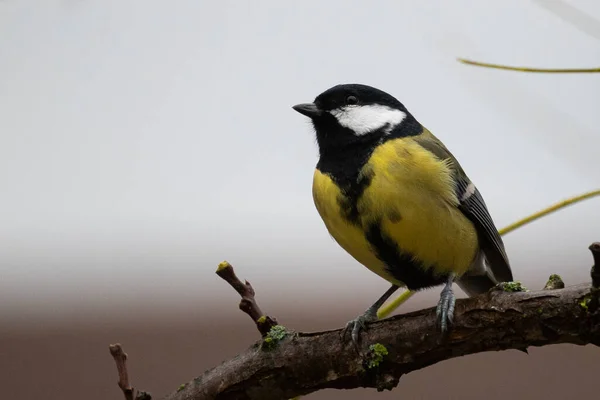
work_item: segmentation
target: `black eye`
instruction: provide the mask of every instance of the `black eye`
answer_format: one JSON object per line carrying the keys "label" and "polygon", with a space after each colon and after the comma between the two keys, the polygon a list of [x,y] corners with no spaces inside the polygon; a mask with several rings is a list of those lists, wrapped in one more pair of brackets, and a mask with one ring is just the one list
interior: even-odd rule
{"label": "black eye", "polygon": [[358,104],[358,100],[356,96],[351,95],[346,98],[346,103],[349,105],[354,105]]}

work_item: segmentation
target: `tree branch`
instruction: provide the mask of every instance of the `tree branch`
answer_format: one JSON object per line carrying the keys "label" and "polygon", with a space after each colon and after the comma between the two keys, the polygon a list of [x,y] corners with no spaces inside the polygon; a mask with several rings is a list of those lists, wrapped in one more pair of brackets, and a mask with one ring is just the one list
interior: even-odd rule
{"label": "tree branch", "polygon": [[115,344],[109,345],[109,350],[115,361],[119,377],[118,384],[122,391],[126,400],[151,400],[151,396],[149,393],[142,391],[136,391],[130,384],[128,371],[126,362],[127,358],[127,354],[123,350],[121,345],[119,343]]}
{"label": "tree branch", "polygon": [[[245,399],[286,399],[328,388],[348,389],[362,387],[390,390],[396,387],[402,375],[451,358],[482,352],[512,349],[524,351],[529,347],[566,343],[581,345],[592,344],[600,347],[600,242],[589,246],[595,263],[591,273],[593,284],[582,284],[565,288],[559,275],[552,275],[542,291],[523,291],[519,284],[504,284],[481,296],[456,301],[454,323],[447,336],[442,336],[437,327],[435,309],[431,308],[397,316],[370,324],[362,336],[361,353],[356,352],[351,342],[342,340],[341,329],[310,333],[287,331],[272,318],[265,318],[256,301],[254,291],[248,282],[242,284],[228,263],[222,263],[216,272],[243,296],[239,307],[252,318],[263,337],[244,352],[199,376],[165,397],[164,400]],[[129,388],[125,372],[125,384],[121,386],[121,369],[119,369],[120,387]]]}
{"label": "tree branch", "polygon": [[166,396],[165,400],[195,399],[286,399],[327,388],[347,389],[365,387],[390,390],[397,385],[402,375],[451,358],[482,352],[512,349],[525,350],[530,346],[540,346],[563,343],[600,345],[600,313],[598,305],[600,290],[593,289],[588,283],[561,289],[510,293],[498,289],[474,298],[457,300],[454,326],[447,337],[442,339],[437,329],[434,308],[397,316],[371,324],[368,331],[363,334],[363,347],[369,346],[363,355],[358,354],[350,343],[341,341],[341,329],[312,333],[291,332],[273,348],[269,349],[260,341],[236,357],[206,372],[186,385],[184,389]]}
{"label": "tree branch", "polygon": [[255,291],[249,282],[242,283],[235,273],[234,269],[229,262],[223,260],[219,265],[216,271],[217,275],[218,275],[227,282],[239,293],[242,298],[239,305],[240,310],[248,314],[255,323],[259,331],[264,338],[273,326],[277,325],[276,319],[269,316],[264,315],[257,303],[255,297]]}

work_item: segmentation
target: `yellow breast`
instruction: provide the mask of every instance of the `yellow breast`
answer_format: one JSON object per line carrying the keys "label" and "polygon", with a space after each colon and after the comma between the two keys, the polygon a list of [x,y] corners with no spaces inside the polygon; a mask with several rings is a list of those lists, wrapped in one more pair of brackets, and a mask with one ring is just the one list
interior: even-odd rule
{"label": "yellow breast", "polygon": [[432,268],[437,272],[462,274],[469,268],[478,250],[477,234],[473,225],[457,208],[458,201],[455,195],[451,172],[446,162],[438,159],[420,146],[411,138],[398,138],[377,147],[361,171],[361,176],[368,176],[372,179],[357,202],[358,220],[355,224],[346,219],[339,205],[347,201],[345,195],[330,177],[317,169],[314,174],[313,185],[313,196],[316,207],[331,235],[343,248],[359,262],[388,281],[402,285],[389,274],[384,263],[378,259],[373,249],[365,237],[365,229],[373,223],[379,223],[383,233],[397,245],[400,252],[409,254],[421,262],[423,268]]}

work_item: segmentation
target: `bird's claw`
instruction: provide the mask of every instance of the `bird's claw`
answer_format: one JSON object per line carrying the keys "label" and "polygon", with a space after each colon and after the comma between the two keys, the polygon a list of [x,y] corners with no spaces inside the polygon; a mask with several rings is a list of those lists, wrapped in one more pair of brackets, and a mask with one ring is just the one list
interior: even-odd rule
{"label": "bird's claw", "polygon": [[442,291],[440,297],[436,310],[437,319],[439,324],[441,328],[442,333],[446,332],[448,328],[453,322],[455,303],[456,300],[453,292],[451,284],[445,287]]}
{"label": "bird's claw", "polygon": [[368,324],[377,320],[377,315],[367,310],[367,312],[348,322],[342,332],[342,339],[345,339],[348,332],[351,332],[351,338],[354,345],[358,350],[360,335],[361,330],[368,330]]}

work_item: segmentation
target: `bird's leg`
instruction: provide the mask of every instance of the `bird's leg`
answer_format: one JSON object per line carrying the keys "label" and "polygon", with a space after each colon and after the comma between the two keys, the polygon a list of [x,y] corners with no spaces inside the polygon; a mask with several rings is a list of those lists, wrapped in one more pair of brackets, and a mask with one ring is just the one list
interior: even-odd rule
{"label": "bird's leg", "polygon": [[455,302],[455,298],[452,287],[454,280],[454,276],[455,275],[451,274],[446,282],[445,286],[442,290],[438,304],[436,309],[436,313],[439,324],[440,324],[442,333],[446,332],[449,324],[452,324],[454,315]]}
{"label": "bird's leg", "polygon": [[346,338],[346,333],[350,330],[352,340],[355,346],[358,348],[358,342],[361,329],[366,331],[368,323],[378,320],[377,313],[378,310],[383,304],[395,291],[400,287],[396,285],[392,285],[378,300],[361,315],[347,323],[342,333],[342,338]]}

